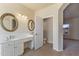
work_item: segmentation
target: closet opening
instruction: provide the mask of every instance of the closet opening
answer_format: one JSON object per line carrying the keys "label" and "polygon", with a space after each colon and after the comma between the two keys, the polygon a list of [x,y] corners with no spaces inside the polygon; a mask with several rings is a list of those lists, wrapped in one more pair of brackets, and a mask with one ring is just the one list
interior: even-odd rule
{"label": "closet opening", "polygon": [[43,21],[43,45],[47,45],[45,44],[51,45],[51,49],[52,48],[53,42],[53,17],[47,17],[49,18],[44,18]]}

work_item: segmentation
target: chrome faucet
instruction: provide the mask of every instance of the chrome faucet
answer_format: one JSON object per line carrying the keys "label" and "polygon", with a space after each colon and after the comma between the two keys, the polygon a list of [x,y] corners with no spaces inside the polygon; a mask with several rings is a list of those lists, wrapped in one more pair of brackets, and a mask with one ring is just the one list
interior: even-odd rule
{"label": "chrome faucet", "polygon": [[5,39],[8,41],[15,38],[15,36],[13,35],[11,35]]}

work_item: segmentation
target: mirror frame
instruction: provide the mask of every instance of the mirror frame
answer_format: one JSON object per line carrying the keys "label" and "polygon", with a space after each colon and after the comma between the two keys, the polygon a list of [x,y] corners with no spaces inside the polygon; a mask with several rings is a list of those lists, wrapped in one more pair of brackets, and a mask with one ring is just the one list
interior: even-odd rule
{"label": "mirror frame", "polygon": [[[28,23],[28,28],[31,32],[32,31],[35,29],[35,22],[33,20],[29,20]],[[32,25],[31,26],[32,27],[34,27],[32,29],[30,28],[30,21]]]}
{"label": "mirror frame", "polygon": [[[0,20],[1,18],[1,25],[3,28],[4,29],[9,32],[11,32],[15,31],[18,27],[18,20],[17,19],[13,14],[9,13],[5,13],[1,16]],[[15,21],[16,21],[16,25],[15,28],[14,28],[11,30],[6,28],[4,25],[3,21],[6,16],[10,16],[14,17]]]}

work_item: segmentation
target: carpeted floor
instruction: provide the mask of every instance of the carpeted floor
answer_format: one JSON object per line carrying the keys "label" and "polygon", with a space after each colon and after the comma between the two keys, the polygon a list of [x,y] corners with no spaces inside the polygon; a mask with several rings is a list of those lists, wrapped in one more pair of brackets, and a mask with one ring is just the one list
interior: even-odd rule
{"label": "carpeted floor", "polygon": [[23,55],[24,56],[79,56],[79,41],[77,40],[66,40],[65,38],[64,43],[64,51],[63,52],[59,52],[55,51],[52,49],[52,45],[50,44],[46,44],[42,47],[40,49],[36,50],[25,49],[25,51]]}

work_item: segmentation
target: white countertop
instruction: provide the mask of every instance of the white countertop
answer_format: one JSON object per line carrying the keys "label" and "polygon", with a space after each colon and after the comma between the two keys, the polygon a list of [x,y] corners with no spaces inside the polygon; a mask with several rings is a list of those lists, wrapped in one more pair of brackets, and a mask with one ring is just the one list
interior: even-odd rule
{"label": "white countertop", "polygon": [[25,35],[17,36],[16,35],[14,39],[7,40],[0,42],[0,44],[1,44],[12,41],[19,40],[23,40],[21,41],[25,42],[33,40],[33,35],[29,34]]}

